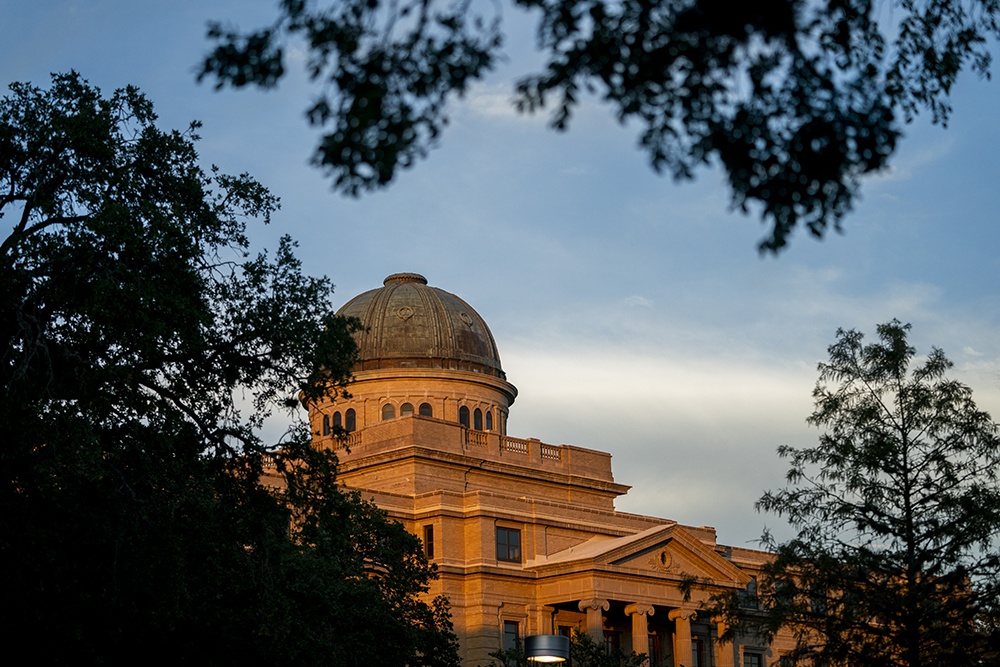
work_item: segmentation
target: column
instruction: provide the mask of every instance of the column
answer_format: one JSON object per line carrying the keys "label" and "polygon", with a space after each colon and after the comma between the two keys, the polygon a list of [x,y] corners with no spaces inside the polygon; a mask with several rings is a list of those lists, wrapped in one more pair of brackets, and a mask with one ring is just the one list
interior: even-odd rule
{"label": "column", "polygon": [[725,633],[727,626],[723,620],[716,620],[717,634],[714,639],[714,645],[715,665],[718,667],[735,667],[735,658],[736,642],[723,642],[718,639]]}
{"label": "column", "polygon": [[[630,615],[632,620],[631,639],[631,650],[637,653],[648,653],[648,629],[647,616],[653,615],[654,609],[652,605],[640,603],[634,603],[626,606],[625,611],[626,615]],[[647,655],[647,659],[643,664],[648,667],[649,661]]]}
{"label": "column", "polygon": [[526,630],[525,635],[534,634],[555,634],[554,619],[556,609],[551,606],[545,606],[531,605],[529,609],[532,619],[531,625]]}
{"label": "column", "polygon": [[675,622],[674,643],[674,667],[692,667],[693,662],[691,628],[691,621],[696,615],[695,610],[685,609],[672,609],[668,614],[668,619]]}
{"label": "column", "polygon": [[581,600],[578,604],[579,609],[586,612],[587,620],[587,634],[597,642],[604,642],[602,611],[607,611],[610,607],[608,600],[604,599],[593,598],[588,600]]}

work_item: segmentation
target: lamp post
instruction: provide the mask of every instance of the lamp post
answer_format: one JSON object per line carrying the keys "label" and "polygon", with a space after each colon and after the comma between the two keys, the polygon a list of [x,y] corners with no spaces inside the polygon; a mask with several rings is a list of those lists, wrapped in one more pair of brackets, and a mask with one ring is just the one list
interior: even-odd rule
{"label": "lamp post", "polygon": [[526,637],[524,644],[525,656],[530,662],[547,663],[560,663],[565,661],[569,658],[570,650],[570,643],[569,638],[561,635],[534,635]]}

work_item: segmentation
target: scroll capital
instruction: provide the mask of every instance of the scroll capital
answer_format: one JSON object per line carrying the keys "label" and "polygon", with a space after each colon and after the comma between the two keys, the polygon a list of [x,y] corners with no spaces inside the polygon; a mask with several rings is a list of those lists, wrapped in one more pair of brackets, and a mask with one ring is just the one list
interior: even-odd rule
{"label": "scroll capital", "polygon": [[655,613],[654,607],[652,605],[643,603],[633,603],[626,606],[624,610],[626,615],[631,615],[635,614],[651,616]]}
{"label": "scroll capital", "polygon": [[600,610],[606,611],[610,609],[610,604],[608,600],[596,598],[580,600],[578,606],[580,611],[586,611],[587,609]]}
{"label": "scroll capital", "polygon": [[668,611],[668,619],[673,621],[678,619],[689,622],[695,619],[697,615],[697,611],[692,609],[676,608]]}

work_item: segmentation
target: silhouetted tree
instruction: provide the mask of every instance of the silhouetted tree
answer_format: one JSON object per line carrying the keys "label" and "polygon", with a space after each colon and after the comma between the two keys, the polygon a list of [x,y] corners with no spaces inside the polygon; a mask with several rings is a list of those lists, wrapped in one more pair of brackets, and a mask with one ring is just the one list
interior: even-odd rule
{"label": "silhouetted tree", "polygon": [[[606,100],[621,123],[634,123],[654,169],[688,180],[701,165],[720,164],[726,173],[735,207],[758,211],[771,230],[760,247],[773,253],[784,246],[791,231],[800,224],[819,238],[851,209],[862,176],[885,168],[900,136],[900,123],[927,109],[935,122],[947,122],[950,90],[964,66],[987,76],[991,57],[989,45],[1000,33],[1000,6],[992,0],[895,0],[887,5],[866,0],[767,0],[752,2],[717,0],[514,0],[513,5],[537,15],[537,42],[546,60],[541,72],[528,75],[516,84],[516,106],[530,112],[554,103],[553,126],[565,130],[574,110],[589,93]],[[281,0],[274,24],[246,34],[215,22],[208,31],[216,46],[203,62],[199,77],[213,77],[219,85],[272,87],[285,74],[285,53],[292,37],[301,39],[307,54],[306,69],[320,90],[307,112],[310,123],[326,128],[313,161],[332,176],[335,186],[349,193],[385,186],[401,168],[410,167],[435,144],[447,120],[448,102],[486,74],[502,54],[501,6],[464,0]]]}
{"label": "silhouetted tree", "polygon": [[[199,167],[194,123],[187,132],[158,130],[152,104],[132,86],[106,97],[74,73],[54,76],[48,90],[17,83],[0,103],[0,210],[6,234],[0,245],[0,373],[4,394],[0,409],[0,565],[7,575],[0,607],[0,636],[7,647],[22,647],[38,664],[122,664],[139,656],[176,664],[382,664],[443,667],[457,665],[455,638],[443,603],[421,601],[433,573],[416,540],[374,506],[336,488],[336,457],[310,448],[308,427],[299,417],[276,453],[261,441],[260,428],[267,415],[324,391],[341,392],[357,352],[350,334],[358,323],[330,316],[330,282],[304,276],[287,237],[273,254],[251,255],[245,227],[253,217],[267,221],[278,200],[247,175],[229,176]],[[288,492],[264,488],[265,477]]]}
{"label": "silhouetted tree", "polygon": [[727,596],[720,610],[733,625],[732,633],[747,632],[769,639],[782,627],[797,637],[797,656],[811,664],[901,667],[997,664],[1000,637],[996,625],[1000,587],[1000,437],[990,416],[976,407],[970,388],[944,376],[952,364],[938,348],[919,362],[906,337],[911,327],[895,321],[878,326],[878,342],[864,345],[861,333],[840,330],[820,371],[810,423],[824,430],[815,448],[780,447],[779,454],[791,460],[787,488],[763,495],[756,507],[786,518],[798,534],[784,544],[765,539],[776,555],[757,582],[755,605],[748,605],[745,596]]}
{"label": "silhouetted tree", "polygon": [[[573,667],[642,667],[647,661],[646,654],[633,651],[625,651],[619,648],[612,649],[603,642],[597,642],[585,633],[574,632],[570,642],[570,659],[567,664]],[[489,667],[529,667],[533,664],[525,656],[522,642],[518,640],[517,645],[511,649],[503,649],[489,654],[493,658]]]}

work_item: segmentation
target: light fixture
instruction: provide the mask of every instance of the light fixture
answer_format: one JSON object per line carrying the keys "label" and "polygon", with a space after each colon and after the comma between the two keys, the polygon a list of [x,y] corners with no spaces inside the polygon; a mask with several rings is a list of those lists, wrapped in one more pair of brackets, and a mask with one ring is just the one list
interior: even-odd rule
{"label": "light fixture", "polygon": [[569,658],[570,650],[570,642],[568,637],[560,635],[532,635],[525,638],[524,646],[525,656],[529,661],[543,663],[560,663],[565,661]]}

